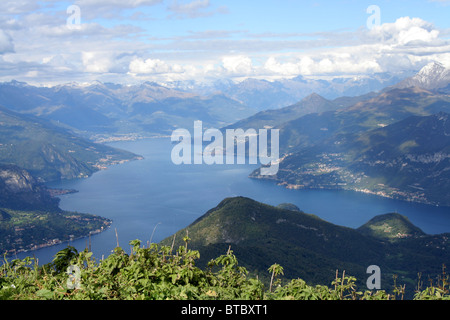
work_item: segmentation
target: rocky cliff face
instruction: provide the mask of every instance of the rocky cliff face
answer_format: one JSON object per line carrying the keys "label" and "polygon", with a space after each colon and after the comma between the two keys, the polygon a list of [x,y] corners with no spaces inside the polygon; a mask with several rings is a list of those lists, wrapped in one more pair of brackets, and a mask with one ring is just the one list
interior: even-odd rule
{"label": "rocky cliff face", "polygon": [[36,182],[32,176],[25,170],[20,170],[19,168],[10,166],[10,167],[3,166],[5,167],[0,168],[0,178],[4,184],[4,188],[6,191],[13,192],[33,191],[34,186]]}
{"label": "rocky cliff face", "polygon": [[13,165],[0,165],[0,207],[18,210],[35,210],[56,211],[60,211],[58,206],[59,200],[51,196],[45,186],[39,184],[36,180],[28,171]]}

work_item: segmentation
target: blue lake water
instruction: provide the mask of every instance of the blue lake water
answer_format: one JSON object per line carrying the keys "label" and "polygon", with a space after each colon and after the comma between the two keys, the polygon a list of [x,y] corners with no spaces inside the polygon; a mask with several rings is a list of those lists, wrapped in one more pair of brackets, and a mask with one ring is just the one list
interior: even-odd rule
{"label": "blue lake water", "polygon": [[[65,181],[51,186],[55,187],[77,189],[78,193],[61,196],[60,207],[66,210],[97,214],[114,220],[112,226],[106,231],[91,237],[91,249],[97,259],[108,256],[116,245],[116,230],[120,246],[127,250],[129,241],[139,238],[145,245],[148,241],[158,242],[185,227],[225,198],[235,196],[245,196],[272,205],[288,202],[296,205],[303,211],[314,214],[323,219],[338,225],[357,228],[377,215],[392,212],[397,212],[406,216],[425,232],[432,234],[450,232],[450,208],[438,207],[383,198],[367,194],[345,191],[309,190],[288,190],[269,181],[249,179],[248,174],[259,165],[174,165],[171,160],[172,145],[169,139],[160,138],[127,142],[116,142],[109,145],[142,155],[146,159],[113,166],[96,173],[88,179]],[[66,247],[67,243],[20,254],[18,258],[35,255],[40,264],[50,262],[56,252]],[[87,239],[79,239],[69,243],[82,251],[87,245]]]}

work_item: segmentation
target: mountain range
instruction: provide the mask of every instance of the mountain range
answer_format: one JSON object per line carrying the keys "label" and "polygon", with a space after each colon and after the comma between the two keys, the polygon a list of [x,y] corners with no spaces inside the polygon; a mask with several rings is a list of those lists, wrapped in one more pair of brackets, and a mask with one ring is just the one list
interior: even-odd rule
{"label": "mountain range", "polygon": [[[280,152],[282,156],[277,175],[269,177],[259,175],[258,169],[250,177],[271,179],[290,188],[315,188],[356,190],[399,199],[448,206],[450,199],[443,190],[447,187],[448,149],[449,145],[447,117],[450,112],[450,96],[441,89],[448,87],[448,71],[439,64],[433,63],[426,66],[416,75],[378,93],[352,98],[356,103],[333,110],[325,110],[292,118],[296,105],[266,112],[273,113],[274,127],[280,129]],[[239,122],[249,126],[264,122],[264,114],[260,113]],[[424,87],[437,86],[434,90],[418,87],[422,83]],[[317,101],[329,102],[316,96]]]}
{"label": "mountain range", "polygon": [[270,109],[261,111],[247,118],[243,119],[222,129],[233,129],[240,128],[244,129],[255,128],[277,128],[286,122],[309,114],[320,113],[330,111],[335,111],[339,109],[343,109],[351,106],[358,102],[367,100],[377,95],[374,93],[368,93],[362,96],[348,97],[341,97],[331,100],[329,100],[321,96],[316,93],[312,93],[295,104],[276,109]]}
{"label": "mountain range", "polygon": [[191,127],[195,120],[202,120],[205,126],[221,127],[252,115],[256,110],[221,94],[205,96],[176,90],[151,82],[145,82],[139,85],[125,85],[95,82],[87,85],[79,84],[69,84],[50,87],[38,87],[15,81],[0,83],[0,105],[18,113],[32,115],[51,121],[56,125],[64,127],[88,138],[117,137],[133,138],[160,135],[170,135],[173,130],[180,127],[184,128]]}
{"label": "mountain range", "polygon": [[[413,76],[391,86],[386,87],[379,91],[374,91],[355,96],[343,96],[330,100],[315,93],[303,98],[300,102],[280,108],[265,110],[228,126],[226,128],[260,128],[264,125],[280,129],[280,146],[282,152],[287,153],[297,148],[307,146],[323,139],[342,133],[359,132],[387,125],[413,115],[427,115],[448,110],[449,95],[444,90],[450,83],[448,76],[450,72],[438,63],[430,63]],[[433,89],[427,89],[433,85],[437,86]],[[408,82],[412,86],[407,86]]]}
{"label": "mountain range", "polygon": [[404,72],[399,74],[383,73],[379,73],[368,75],[352,77],[322,78],[313,78],[300,75],[292,78],[281,79],[270,81],[263,79],[256,79],[252,78],[244,80],[240,82],[234,82],[226,79],[205,84],[197,83],[195,81],[183,82],[171,82],[164,84],[172,88],[185,91],[198,93],[206,95],[219,92],[227,96],[259,111],[282,108],[296,103],[302,99],[312,94],[317,94],[327,99],[332,100],[337,98],[346,96],[350,97],[359,96],[372,92],[377,92],[388,86],[393,85],[414,74],[410,72]]}
{"label": "mountain range", "polygon": [[260,111],[280,108],[292,105],[309,96],[321,95],[327,99],[336,100],[328,106],[315,106],[310,101],[301,114],[333,109],[340,106],[347,106],[352,102],[351,98],[378,91],[385,87],[396,83],[405,78],[408,73],[395,75],[386,73],[351,78],[313,79],[300,76],[290,79],[283,79],[272,81],[257,79],[248,79],[237,83],[225,80],[202,84],[191,82],[172,82],[166,83],[144,82],[140,84],[129,85],[95,82],[88,84],[68,83],[51,87],[35,86],[13,80],[9,82],[0,83],[0,105],[20,113],[34,115],[70,129],[85,137],[97,139],[102,141],[106,138],[131,138],[164,135],[169,135],[174,129],[191,127],[194,120],[202,120],[205,126],[217,128],[224,127],[251,116]]}

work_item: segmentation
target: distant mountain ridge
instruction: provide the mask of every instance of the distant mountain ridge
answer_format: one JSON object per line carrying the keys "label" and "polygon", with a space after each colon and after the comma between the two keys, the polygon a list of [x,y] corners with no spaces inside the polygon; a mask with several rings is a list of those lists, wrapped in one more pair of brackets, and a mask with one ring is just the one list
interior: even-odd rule
{"label": "distant mountain ridge", "polygon": [[186,84],[182,82],[166,83],[167,86],[190,92],[194,92],[208,94],[219,92],[225,95],[259,111],[282,108],[296,103],[306,97],[312,94],[317,94],[329,100],[333,100],[340,97],[347,96],[352,97],[379,91],[388,86],[395,84],[411,75],[410,71],[405,73],[397,74],[381,73],[361,76],[336,78],[326,79],[305,77],[301,75],[292,78],[280,79],[271,81],[267,80],[250,78],[237,83],[227,80],[218,81],[207,84],[197,84],[192,81]]}
{"label": "distant mountain ridge", "polygon": [[[297,103],[281,108],[265,110],[227,126],[223,129],[232,128],[263,128],[267,127],[280,129],[280,153],[286,153],[294,152],[299,149],[317,143],[322,139],[329,138],[337,134],[353,132],[361,132],[398,121],[412,115],[428,115],[443,111],[449,111],[450,95],[441,91],[450,86],[448,75],[450,71],[437,63],[430,63],[417,74],[378,92],[370,92],[364,95],[349,97],[340,97],[333,100],[326,99],[316,93],[314,93]],[[420,86],[421,83],[434,83],[439,79],[441,86],[448,85],[445,87],[429,89],[427,85]],[[416,80],[420,78],[420,83]]]}
{"label": "distant mountain ridge", "polygon": [[96,82],[88,85],[74,84],[59,85],[52,87],[38,87],[15,81],[0,83],[0,104],[16,112],[32,115],[51,121],[60,126],[68,128],[89,138],[99,136],[135,137],[139,136],[143,137],[159,135],[170,135],[173,130],[180,127],[191,127],[195,120],[202,120],[205,125],[219,127],[232,123],[249,116],[257,111],[221,94],[214,94],[206,96],[185,92],[165,87],[157,83],[147,82],[137,85],[125,85]]}
{"label": "distant mountain ridge", "polygon": [[[282,108],[299,104],[306,105],[301,114],[293,112],[294,117],[313,112],[321,112],[347,106],[351,103],[351,98],[364,96],[394,85],[405,79],[410,73],[395,75],[385,73],[349,78],[315,79],[298,76],[294,78],[271,81],[256,79],[248,79],[239,83],[224,80],[202,85],[191,82],[172,82],[164,83],[144,82],[140,84],[129,85],[95,82],[88,84],[71,83],[52,87],[38,87],[15,81],[0,83],[0,104],[14,111],[39,116],[76,131],[88,137],[101,139],[108,136],[123,137],[140,137],[169,134],[176,128],[190,126],[194,120],[202,120],[206,126],[218,128],[228,126],[262,111]],[[320,96],[332,102],[332,106],[318,100],[316,105],[305,100]],[[270,112],[266,117],[274,114]]]}
{"label": "distant mountain ridge", "polygon": [[237,122],[222,129],[237,128],[241,128],[245,129],[252,128],[279,128],[286,123],[292,120],[300,118],[306,115],[331,111],[347,108],[359,102],[375,97],[376,93],[369,93],[361,96],[353,97],[340,97],[333,100],[328,100],[317,94],[313,93],[294,104],[278,109],[272,109],[261,111],[250,117]]}
{"label": "distant mountain ridge", "polygon": [[339,135],[351,133],[357,133],[362,132],[382,126],[388,125],[412,115],[428,115],[443,111],[450,111],[450,97],[447,95],[437,94],[415,87],[416,88],[394,89],[378,95],[373,98],[361,101],[349,107],[336,110],[319,113],[312,113],[285,122],[277,126],[280,131],[280,153],[290,153],[315,144],[325,139],[339,139]]}
{"label": "distant mountain ridge", "polygon": [[[129,85],[95,82],[88,84],[69,83],[48,87],[39,87],[16,81],[0,83],[0,104],[17,112],[35,115],[55,122],[90,137],[95,136],[128,135],[139,136],[168,134],[177,127],[186,127],[195,120],[202,120],[205,124],[216,128],[227,126],[261,111],[280,108],[292,105],[309,96],[319,95],[331,100],[344,96],[351,97],[364,95],[394,84],[407,76],[405,75],[376,74],[366,77],[324,80],[320,79],[308,79],[301,76],[273,81],[254,79],[248,79],[240,83],[224,80],[202,85],[194,82],[170,82],[166,83],[144,82],[140,84]],[[317,108],[310,108],[308,112],[315,112]]]}
{"label": "distant mountain ridge", "polygon": [[105,145],[97,144],[82,138],[62,128],[52,124],[45,120],[34,116],[17,113],[0,106],[0,163],[15,165],[29,171],[40,181],[51,181],[87,177],[106,166],[124,161],[138,159],[139,156],[127,151],[119,150]]}

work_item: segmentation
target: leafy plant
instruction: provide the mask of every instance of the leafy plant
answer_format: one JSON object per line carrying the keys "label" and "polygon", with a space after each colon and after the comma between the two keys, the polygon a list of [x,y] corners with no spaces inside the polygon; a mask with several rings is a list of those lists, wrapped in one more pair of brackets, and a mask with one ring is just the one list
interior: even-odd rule
{"label": "leafy plant", "polygon": [[[56,254],[53,262],[40,267],[33,258],[17,259],[10,261],[5,257],[4,262],[0,267],[0,300],[42,299],[51,300],[231,300],[390,300],[401,298],[401,289],[405,286],[397,286],[394,280],[394,289],[391,294],[381,290],[372,291],[357,289],[355,278],[342,272],[342,277],[336,270],[336,276],[331,286],[319,285],[313,286],[300,279],[292,279],[282,284],[281,277],[284,273],[282,265],[274,264],[268,269],[270,276],[270,284],[266,288],[266,283],[256,277],[250,277],[248,271],[240,264],[230,247],[225,254],[211,260],[204,270],[194,265],[201,255],[199,251],[188,249],[186,236],[185,243],[174,251],[172,247],[152,243],[146,247],[141,246],[141,241],[135,240],[130,242],[132,252],[128,253],[118,246],[106,259],[96,262],[91,251],[85,250],[78,252],[74,247],[67,247]],[[448,278],[443,267],[443,273],[439,278],[438,285],[419,290],[420,285],[413,299],[449,299],[448,288]],[[77,272],[72,279],[66,270],[71,267]],[[78,285],[74,286],[72,280],[76,281]]]}

